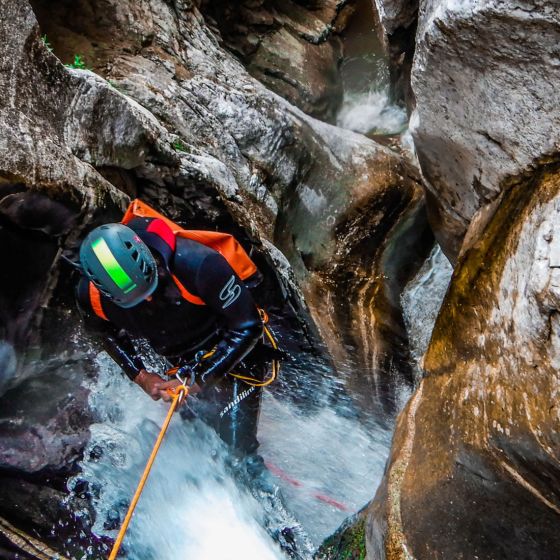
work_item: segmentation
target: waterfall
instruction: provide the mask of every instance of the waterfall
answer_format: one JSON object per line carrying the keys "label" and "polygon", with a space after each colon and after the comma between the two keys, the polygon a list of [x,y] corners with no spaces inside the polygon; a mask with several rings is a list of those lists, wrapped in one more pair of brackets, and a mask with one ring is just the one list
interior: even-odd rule
{"label": "waterfall", "polygon": [[[266,497],[255,497],[232,473],[231,465],[235,460],[214,432],[199,420],[182,420],[178,413],[173,420],[138,506],[125,541],[125,548],[130,558],[157,559],[237,560],[241,558],[259,560],[287,558],[272,536],[271,517],[278,528],[299,527],[309,538],[307,550],[300,550],[301,558],[311,558],[312,551],[350,515],[370,501],[373,487],[380,481],[389,450],[391,434],[388,428],[367,429],[356,414],[352,414],[346,401],[325,394],[324,406],[315,406],[311,412],[275,394],[273,390],[264,394],[259,427],[260,453],[271,473],[268,477],[274,492],[281,494],[286,510],[272,511]],[[91,428],[91,439],[81,464],[81,472],[70,484],[70,488],[86,483],[93,497],[96,519],[93,530],[96,535],[114,538],[166,413],[167,405],[153,401],[122,375],[109,357],[102,353],[96,358],[100,376],[90,387],[90,406],[99,419]],[[303,391],[317,388],[303,377],[297,381]]]}
{"label": "waterfall", "polygon": [[405,109],[392,103],[389,94],[389,70],[387,58],[377,33],[372,3],[367,0],[357,2],[357,10],[343,35],[344,52],[345,56],[341,69],[341,76],[344,94],[343,101],[337,116],[337,126],[364,134],[383,135],[399,134],[407,128],[407,115]]}

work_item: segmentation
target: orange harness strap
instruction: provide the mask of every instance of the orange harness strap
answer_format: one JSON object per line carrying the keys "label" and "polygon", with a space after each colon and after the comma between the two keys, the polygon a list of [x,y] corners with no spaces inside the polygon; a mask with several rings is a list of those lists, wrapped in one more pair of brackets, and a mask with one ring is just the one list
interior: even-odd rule
{"label": "orange harness strap", "polygon": [[89,292],[90,302],[93,310],[96,315],[104,320],[109,321],[102,307],[101,299],[101,295],[99,290],[90,280],[89,285]]}

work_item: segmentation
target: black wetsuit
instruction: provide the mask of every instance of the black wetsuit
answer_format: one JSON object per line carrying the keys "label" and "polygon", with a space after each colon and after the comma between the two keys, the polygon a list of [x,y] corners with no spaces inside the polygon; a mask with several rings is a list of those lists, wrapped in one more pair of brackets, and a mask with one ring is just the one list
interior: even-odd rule
{"label": "black wetsuit", "polygon": [[[150,248],[155,255],[160,255],[158,270],[158,286],[149,300],[127,309],[120,307],[101,295],[102,309],[108,321],[98,317],[93,312],[89,292],[89,280],[82,278],[77,287],[77,297],[80,308],[85,312],[88,326],[102,335],[105,350],[121,367],[130,379],[134,380],[144,365],[134,346],[133,339],[146,339],[157,353],[168,358],[174,366],[190,362],[199,351],[214,350],[213,355],[202,361],[198,369],[197,381],[203,388],[199,401],[200,408],[205,419],[214,426],[225,442],[246,452],[253,452],[258,445],[256,432],[261,392],[260,388],[251,386],[227,374],[235,367],[238,372],[262,381],[267,366],[249,355],[262,336],[263,326],[259,312],[249,290],[235,273],[225,258],[211,248],[191,240],[177,237],[175,252],[171,251],[145,230],[151,219],[136,218],[128,224]],[[203,300],[205,305],[191,303],[183,297],[171,274],[193,295]]]}

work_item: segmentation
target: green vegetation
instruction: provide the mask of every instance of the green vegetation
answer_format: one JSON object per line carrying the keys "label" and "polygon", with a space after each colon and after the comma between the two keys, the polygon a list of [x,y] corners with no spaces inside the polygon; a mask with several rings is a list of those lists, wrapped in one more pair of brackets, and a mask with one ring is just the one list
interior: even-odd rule
{"label": "green vegetation", "polygon": [[76,69],[83,69],[81,70],[89,69],[86,65],[82,55],[78,54],[75,54],[73,63],[67,64],[65,64],[66,67]]}
{"label": "green vegetation", "polygon": [[41,36],[41,39],[46,48],[51,52],[53,51],[53,50],[52,46],[49,41],[46,34],[45,34]]}
{"label": "green vegetation", "polygon": [[317,552],[314,558],[317,560],[365,560],[366,555],[365,532],[365,516],[363,515],[348,519],[335,534],[327,538]]}
{"label": "green vegetation", "polygon": [[177,139],[172,143],[172,147],[177,151],[184,152],[188,152],[187,146],[185,145],[181,139]]}

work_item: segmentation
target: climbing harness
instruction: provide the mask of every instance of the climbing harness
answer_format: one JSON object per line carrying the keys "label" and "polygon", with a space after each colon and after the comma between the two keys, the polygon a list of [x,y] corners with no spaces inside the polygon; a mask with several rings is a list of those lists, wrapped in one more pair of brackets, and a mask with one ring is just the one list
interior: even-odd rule
{"label": "climbing harness", "polygon": [[186,379],[182,379],[176,374],[182,384],[172,390],[168,388],[168,394],[174,398],[153,448],[132,500],[108,560],[116,559],[133,514],[150,472],[172,417],[177,407],[187,396],[189,392],[189,386]]}
{"label": "climbing harness", "polygon": [[[237,379],[252,387],[266,387],[273,383],[277,378],[280,371],[280,362],[278,358],[272,358],[271,373],[269,377],[263,381],[257,379],[252,377],[229,372],[228,375]],[[205,360],[214,354],[216,348],[207,352],[201,351],[195,355],[194,362],[181,366],[174,367],[167,371],[166,375],[173,376],[181,372],[188,372],[194,380],[196,368]],[[271,330],[267,325],[269,321],[269,317],[264,309],[259,308],[259,313],[263,322],[263,326],[264,334],[270,345],[275,352],[278,352],[279,348],[277,341]]]}
{"label": "climbing harness", "polygon": [[[266,387],[276,380],[280,370],[280,361],[276,358],[272,360],[271,371],[270,377],[262,382],[250,377],[237,374],[230,372],[229,375],[244,382],[248,385],[255,387]],[[264,309],[259,308],[259,311],[263,324],[264,333],[274,351],[278,351],[278,344],[272,332],[268,326],[269,319],[268,315]]]}

